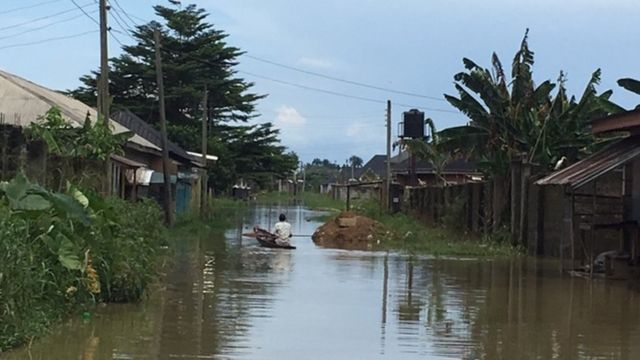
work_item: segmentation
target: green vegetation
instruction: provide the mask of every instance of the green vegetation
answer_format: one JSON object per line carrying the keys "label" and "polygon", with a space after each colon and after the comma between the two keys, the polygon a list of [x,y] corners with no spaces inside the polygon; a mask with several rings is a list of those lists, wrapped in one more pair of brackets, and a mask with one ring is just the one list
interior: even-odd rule
{"label": "green vegetation", "polygon": [[455,153],[462,153],[477,160],[482,169],[489,175],[506,174],[512,159],[524,155],[527,160],[550,169],[563,156],[572,162],[590,153],[602,142],[592,134],[589,128],[592,119],[623,110],[609,100],[612,94],[610,90],[598,94],[595,87],[600,83],[601,69],[594,71],[581,96],[570,96],[565,88],[566,76],[561,71],[556,84],[550,80],[535,82],[533,78],[534,53],[528,48],[527,33],[513,59],[510,77],[506,74],[501,62],[495,53],[492,58],[492,69],[483,68],[468,58],[462,59],[466,70],[453,76],[458,96],[445,95],[447,100],[471,120],[468,125],[446,129],[440,132],[440,147]]}
{"label": "green vegetation", "polygon": [[199,214],[189,213],[181,215],[177,220],[175,226],[169,230],[169,239],[178,239],[183,238],[185,234],[193,233],[194,234],[204,234],[214,232],[220,232],[225,230],[233,225],[233,221],[237,219],[238,215],[248,211],[250,205],[246,202],[224,197],[213,198],[209,205],[208,212],[208,216],[204,219]]}
{"label": "green vegetation", "polygon": [[[132,35],[138,42],[125,47],[119,57],[111,59],[110,88],[114,108],[125,108],[154,125],[158,125],[157,88],[155,74],[155,53],[153,35],[154,29],[160,29],[162,36],[163,62],[169,139],[187,150],[201,152],[201,124],[204,116],[209,125],[208,152],[220,156],[214,167],[208,170],[216,175],[209,177],[210,187],[219,190],[227,190],[241,179],[255,188],[268,188],[274,179],[283,178],[292,173],[298,164],[298,157],[280,144],[279,131],[269,122],[248,124],[249,120],[259,115],[255,112],[256,101],[266,96],[252,92],[253,84],[238,76],[236,66],[242,51],[228,43],[227,34],[207,22],[208,13],[196,6],[174,2],[169,7],[155,5],[156,20],[136,27]],[[98,72],[94,71],[80,79],[84,85],[68,93],[72,96],[91,106],[96,106],[96,87]],[[205,86],[208,91],[207,109],[201,109]]]}
{"label": "green vegetation", "polygon": [[458,232],[451,226],[429,226],[417,219],[403,213],[391,214],[381,212],[377,203],[368,201],[358,204],[352,209],[356,212],[369,217],[385,225],[391,232],[388,236],[382,239],[380,245],[384,248],[408,252],[414,254],[427,254],[437,256],[471,256],[504,257],[518,256],[522,254],[522,250],[509,244],[509,235],[505,233],[495,233],[490,236],[481,237],[473,234]]}
{"label": "green vegetation", "polygon": [[338,211],[345,208],[345,203],[339,200],[335,200],[327,194],[322,194],[314,192],[305,192],[294,197],[290,193],[273,191],[259,194],[257,200],[260,203],[281,203],[292,202],[296,200],[301,200],[302,204],[310,209],[315,210]]}
{"label": "green vegetation", "polygon": [[53,107],[36,121],[30,124],[27,131],[32,139],[41,140],[46,143],[48,152],[53,155],[85,159],[107,160],[111,154],[122,155],[125,142],[132,136],[133,132],[126,132],[115,134],[100,121],[96,121],[92,124],[88,114],[82,127],[74,127],[63,117],[60,108]]}
{"label": "green vegetation", "polygon": [[52,192],[28,181],[21,175],[0,186],[0,305],[0,352],[41,334],[53,324],[72,311],[86,309],[97,302],[122,302],[139,300],[155,274],[156,261],[164,238],[161,212],[156,204],[148,200],[136,204],[117,199],[105,199],[91,192],[83,192],[70,185],[65,193]]}

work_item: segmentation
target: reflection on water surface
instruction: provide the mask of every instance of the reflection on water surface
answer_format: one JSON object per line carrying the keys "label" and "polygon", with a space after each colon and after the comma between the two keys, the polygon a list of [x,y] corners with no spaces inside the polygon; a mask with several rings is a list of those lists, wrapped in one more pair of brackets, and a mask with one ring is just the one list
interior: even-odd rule
{"label": "reflection on water surface", "polygon": [[439,259],[391,254],[317,248],[309,238],[295,238],[296,251],[288,251],[259,248],[254,240],[241,237],[241,233],[255,224],[269,225],[280,211],[286,211],[296,234],[311,234],[319,224],[305,221],[311,214],[303,208],[257,208],[222,238],[208,238],[181,242],[175,252],[175,265],[169,272],[163,289],[152,293],[147,301],[140,304],[110,305],[98,308],[92,320],[86,323],[74,318],[62,325],[49,336],[35,342],[29,352],[25,348],[0,358],[12,359],[417,359],[640,359],[639,302],[637,293],[627,289],[624,283],[590,281],[561,277],[553,263],[531,260],[504,261]]}

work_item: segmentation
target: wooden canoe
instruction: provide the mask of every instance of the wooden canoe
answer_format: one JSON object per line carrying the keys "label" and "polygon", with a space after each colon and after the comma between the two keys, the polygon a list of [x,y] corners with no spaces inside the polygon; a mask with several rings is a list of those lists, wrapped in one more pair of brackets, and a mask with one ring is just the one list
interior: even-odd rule
{"label": "wooden canoe", "polygon": [[254,227],[254,232],[256,236],[256,240],[260,243],[261,246],[269,248],[295,249],[297,247],[290,245],[280,245],[275,242],[276,235],[264,229],[258,227]]}

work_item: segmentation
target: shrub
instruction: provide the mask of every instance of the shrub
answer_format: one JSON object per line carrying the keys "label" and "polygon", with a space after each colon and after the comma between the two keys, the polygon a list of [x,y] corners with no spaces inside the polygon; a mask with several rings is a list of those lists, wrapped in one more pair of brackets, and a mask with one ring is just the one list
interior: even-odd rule
{"label": "shrub", "polygon": [[135,204],[118,199],[104,199],[96,194],[84,194],[70,185],[66,194],[53,192],[30,183],[21,175],[9,183],[0,184],[0,352],[40,333],[71,310],[87,306],[99,301],[135,301],[139,299],[155,273],[156,260],[163,237],[162,215],[157,205],[150,201]]}

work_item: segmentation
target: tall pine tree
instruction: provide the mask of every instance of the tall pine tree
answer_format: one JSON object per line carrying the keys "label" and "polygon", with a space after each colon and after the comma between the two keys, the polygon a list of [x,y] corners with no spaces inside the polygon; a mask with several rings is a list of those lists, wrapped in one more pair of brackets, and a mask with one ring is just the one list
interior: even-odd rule
{"label": "tall pine tree", "polygon": [[[185,7],[173,3],[172,7],[155,6],[154,10],[159,19],[136,27],[133,35],[138,44],[124,47],[122,56],[111,59],[110,88],[114,109],[126,108],[154,126],[158,120],[157,90],[155,73],[153,31],[158,28],[162,34],[162,53],[169,138],[186,149],[200,152],[200,130],[203,113],[202,104],[204,86],[208,87],[207,118],[210,127],[208,148],[221,157],[210,180],[215,189],[227,188],[240,178],[263,187],[274,177],[281,177],[294,170],[297,164],[297,156],[292,153],[285,153],[286,149],[279,144],[278,131],[271,123],[252,125],[246,123],[255,116],[255,102],[266,96],[250,92],[253,84],[237,76],[234,69],[243,51],[226,43],[228,35],[206,21],[208,14],[203,9],[191,4]],[[70,95],[95,107],[97,96],[96,82],[98,71],[81,77],[83,86],[69,92]]]}

